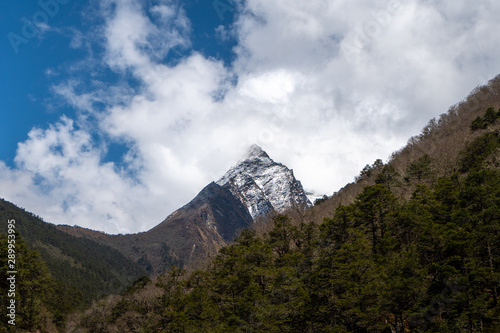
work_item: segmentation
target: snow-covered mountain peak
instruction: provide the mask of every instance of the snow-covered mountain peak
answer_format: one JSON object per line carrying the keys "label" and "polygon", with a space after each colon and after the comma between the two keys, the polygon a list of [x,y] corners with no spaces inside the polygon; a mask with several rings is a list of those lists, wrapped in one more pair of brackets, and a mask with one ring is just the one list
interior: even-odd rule
{"label": "snow-covered mountain peak", "polygon": [[299,181],[294,178],[293,171],[282,164],[274,162],[264,150],[256,145],[252,145],[244,158],[228,171],[216,184],[228,187],[233,194],[246,206],[251,216],[254,218],[273,212],[281,213],[293,207],[305,207],[311,205]]}
{"label": "snow-covered mountain peak", "polygon": [[240,161],[249,161],[257,159],[262,160],[270,160],[272,161],[267,153],[259,146],[255,144],[253,144],[249,149],[247,153],[243,159]]}

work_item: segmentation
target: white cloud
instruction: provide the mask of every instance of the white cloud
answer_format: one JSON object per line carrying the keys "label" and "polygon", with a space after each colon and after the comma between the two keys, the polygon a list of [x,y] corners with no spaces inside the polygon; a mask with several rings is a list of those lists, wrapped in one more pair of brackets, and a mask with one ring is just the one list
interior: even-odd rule
{"label": "white cloud", "polygon": [[[139,231],[154,226],[175,209],[188,202],[205,185],[219,177],[240,158],[248,145],[255,143],[262,145],[274,159],[291,167],[307,189],[322,193],[331,193],[351,181],[367,163],[386,158],[420,130],[427,122],[467,95],[472,88],[497,74],[500,68],[500,46],[494,33],[499,27],[500,4],[484,0],[473,3],[462,0],[453,2],[408,0],[374,1],[283,1],[247,0],[233,27],[218,28],[220,34],[236,36],[236,60],[232,68],[225,68],[222,63],[193,52],[174,65],[167,66],[161,62],[173,49],[190,47],[191,26],[182,8],[166,1],[148,9],[135,0],[116,2],[115,11],[105,7],[106,23],[103,29],[106,52],[105,63],[115,71],[131,73],[143,83],[141,90],[115,86],[111,91],[101,86],[93,92],[81,92],[73,81],[57,86],[54,90],[74,107],[94,114],[101,121],[98,130],[115,142],[125,143],[130,149],[122,170],[112,163],[101,162],[107,147],[96,145],[89,128],[79,118],[79,127],[67,117],[45,130],[33,129],[27,141],[19,145],[16,170],[0,164],[2,187],[8,188],[4,196],[57,223],[74,223],[111,232]],[[96,101],[109,105],[103,112],[92,109]],[[235,85],[229,83],[235,75],[239,79]]]}
{"label": "white cloud", "polygon": [[283,104],[287,102],[296,85],[296,81],[300,80],[300,77],[296,79],[292,74],[286,71],[277,69],[279,70],[271,72],[267,72],[258,76],[250,75],[246,78],[240,78],[241,84],[240,92],[243,96],[247,96],[252,99],[258,102],[274,104]]}
{"label": "white cloud", "polygon": [[[143,199],[138,194],[145,194],[145,188],[126,179],[112,163],[101,164],[101,147],[95,147],[91,137],[87,132],[80,130],[72,120],[63,117],[60,122],[45,130],[33,129],[29,134],[29,139],[20,144],[15,162],[19,170],[10,172],[3,167],[4,175],[10,175],[7,180],[16,184],[12,186],[9,194],[18,197],[21,205],[35,212],[39,212],[45,219],[59,223],[76,224],[92,227],[100,226],[111,232],[127,232],[132,227],[143,227],[142,222],[136,218],[129,220],[129,225],[120,222],[131,218],[129,209],[140,209]],[[101,225],[95,225],[95,221],[100,221]]]}
{"label": "white cloud", "polygon": [[187,37],[190,31],[190,24],[182,9],[174,6],[160,5],[154,6],[148,11],[153,14],[154,22],[150,19],[144,9],[138,1],[128,0],[124,1],[109,1],[117,7],[109,14],[104,33],[106,40],[106,62],[111,68],[121,70],[129,69],[134,70],[149,67],[151,59],[161,61],[174,47],[188,47],[190,43]]}

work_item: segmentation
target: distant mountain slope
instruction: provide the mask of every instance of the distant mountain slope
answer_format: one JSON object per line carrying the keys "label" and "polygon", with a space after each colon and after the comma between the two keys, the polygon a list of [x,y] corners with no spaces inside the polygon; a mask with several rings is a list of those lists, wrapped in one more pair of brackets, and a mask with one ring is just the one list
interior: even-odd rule
{"label": "distant mountain slope", "polygon": [[62,230],[75,235],[93,238],[100,242],[113,247],[140,264],[150,273],[154,275],[161,273],[172,266],[185,266],[204,259],[208,256],[216,253],[219,248],[225,245],[234,238],[239,230],[250,226],[252,219],[245,207],[233,196],[229,190],[212,182],[201,191],[192,201],[169,216],[161,223],[147,232],[125,235],[109,235],[77,227],[57,226]]}
{"label": "distant mountain slope", "polygon": [[136,262],[153,275],[159,274],[171,266],[192,266],[217,253],[218,249],[232,241],[242,229],[250,227],[255,218],[261,218],[274,213],[281,213],[292,208],[305,209],[311,205],[299,181],[295,179],[292,171],[285,166],[275,162],[259,146],[252,146],[247,155],[220,180],[209,184],[190,202],[169,216],[161,223],[147,232],[129,235],[111,235],[87,230],[83,228],[66,226],[57,226],[60,230],[79,236],[91,238],[115,248]]}
{"label": "distant mountain slope", "polygon": [[12,219],[16,220],[16,228],[26,244],[32,249],[37,250],[49,268],[51,274],[54,278],[80,290],[88,301],[107,294],[120,292],[132,282],[146,273],[139,265],[126,257],[117,250],[90,239],[75,237],[57,229],[55,225],[44,222],[38,217],[0,198],[0,210],[1,232],[5,233],[7,229],[6,221]]}
{"label": "distant mountain slope", "polygon": [[[432,184],[437,178],[447,175],[457,171],[457,162],[461,158],[460,153],[467,145],[486,131],[500,130],[499,124],[482,129],[472,131],[471,126],[475,119],[484,115],[487,108],[500,109],[500,74],[489,81],[487,85],[477,87],[463,100],[452,107],[437,119],[433,119],[425,126],[420,134],[409,139],[407,145],[392,154],[386,166],[379,160],[371,165],[367,165],[354,182],[347,185],[333,194],[330,198],[308,211],[304,219],[321,223],[325,216],[330,217],[338,206],[351,204],[362,191],[364,187],[375,184],[378,176],[385,177],[390,182],[391,190],[400,197],[409,198],[418,183]],[[428,163],[429,173],[418,179],[411,172],[422,163]],[[384,155],[379,158],[386,158]]]}

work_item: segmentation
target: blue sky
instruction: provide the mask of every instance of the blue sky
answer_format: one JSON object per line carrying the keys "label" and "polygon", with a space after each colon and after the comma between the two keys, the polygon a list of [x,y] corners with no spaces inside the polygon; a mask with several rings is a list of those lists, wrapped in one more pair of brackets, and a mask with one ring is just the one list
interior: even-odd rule
{"label": "blue sky", "polygon": [[[98,7],[98,2],[88,1],[23,1],[0,4],[0,9],[4,13],[10,13],[4,19],[1,25],[2,45],[0,72],[2,76],[0,90],[3,123],[9,126],[2,126],[0,138],[3,143],[0,147],[0,158],[12,167],[18,142],[26,140],[28,131],[34,127],[44,127],[57,121],[62,114],[75,117],[75,110],[59,102],[51,90],[52,84],[71,78],[65,71],[74,64],[83,60],[88,56],[86,50],[69,46],[76,33],[89,36],[103,18],[94,12],[92,18],[87,17]],[[220,59],[229,66],[234,57],[232,50],[234,40],[222,40],[216,37],[216,28],[222,25],[231,25],[235,12],[233,4],[223,1],[204,1],[195,0],[182,2],[183,7],[192,24],[191,47],[178,50],[161,60],[166,63],[177,61],[195,49],[206,56]],[[41,28],[37,28],[38,33],[33,36],[25,19],[32,23],[37,19],[42,20],[45,16],[52,29],[43,33]],[[113,82],[118,78],[112,73],[102,79],[109,82]],[[102,52],[101,46],[97,43],[89,46],[96,52]],[[111,159],[117,158],[112,152]]]}
{"label": "blue sky", "polygon": [[330,194],[352,180],[364,166],[378,158],[386,159],[422,129],[432,117],[438,117],[472,90],[500,73],[500,44],[498,39],[500,3],[492,1],[456,1],[392,0],[384,1],[338,0],[298,1],[232,0],[200,1],[192,0],[103,0],[97,1],[45,0],[2,2],[0,10],[8,15],[0,22],[0,101],[0,195],[54,223],[75,224],[116,234],[148,230],[196,195],[206,184],[221,177],[254,143],[259,144],[276,160],[292,168],[307,190],[319,194]]}

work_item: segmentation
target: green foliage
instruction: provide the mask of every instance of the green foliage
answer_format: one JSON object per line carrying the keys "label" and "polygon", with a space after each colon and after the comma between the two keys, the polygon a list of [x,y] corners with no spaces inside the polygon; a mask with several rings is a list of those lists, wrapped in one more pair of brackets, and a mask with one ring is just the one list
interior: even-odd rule
{"label": "green foliage", "polygon": [[474,119],[470,127],[472,131],[475,131],[481,129],[486,129],[489,125],[494,124],[496,120],[500,118],[500,109],[496,112],[494,108],[490,107],[486,111],[484,116],[479,116]]}
{"label": "green foliage", "polygon": [[381,159],[377,159],[372,165],[366,165],[360,173],[360,175],[355,178],[357,182],[358,181],[371,177],[374,173],[375,172],[381,169],[384,165],[382,160]]}
{"label": "green foliage", "polygon": [[[121,292],[131,283],[145,273],[140,267],[116,250],[98,243],[89,239],[75,237],[57,229],[54,225],[44,222],[39,218],[5,201],[0,199],[0,221],[6,221],[13,218],[17,221],[16,228],[28,246],[39,253],[53,277],[68,287],[65,292],[71,293],[77,290],[85,295],[79,299],[79,304],[89,304],[93,300],[108,294]],[[0,231],[6,232],[6,222],[1,222]]]}
{"label": "green foliage", "polygon": [[385,165],[379,173],[376,178],[375,181],[376,184],[383,184],[387,186],[389,190],[390,190],[399,185],[400,185],[400,181],[399,180],[400,176],[393,166],[391,165]]}
{"label": "green foliage", "polygon": [[[48,311],[51,320],[55,324],[60,326],[64,324],[64,316],[77,307],[83,295],[77,291],[53,278],[49,272],[47,267],[37,252],[29,249],[20,234],[16,232],[15,245],[15,268],[17,273],[15,274],[15,294],[16,308],[16,327],[27,330],[43,329],[45,324],[42,319],[42,315]],[[7,280],[9,268],[7,258],[8,240],[6,234],[0,232],[0,284],[2,292],[0,295],[0,303],[5,310],[11,298],[7,292],[10,288]],[[0,327],[6,329],[8,326],[6,320],[2,320]]]}
{"label": "green foliage", "polygon": [[367,228],[367,231],[370,235],[372,247],[372,251],[374,254],[381,253],[386,253],[388,244],[386,236],[393,222],[395,211],[396,199],[390,190],[385,186],[381,184],[366,187],[362,193],[358,197],[355,204],[357,209],[357,216],[362,228]]}
{"label": "green foliage", "polygon": [[327,195],[323,195],[323,196],[324,197],[315,199],[314,204],[314,206],[316,206],[328,200],[328,196]]}
{"label": "green foliage", "polygon": [[259,238],[253,230],[244,230],[231,246],[223,248],[207,270],[188,273],[174,268],[157,283],[163,291],[155,306],[138,307],[127,301],[118,301],[112,308],[107,318],[117,324],[130,310],[147,316],[143,323],[144,331],[179,332],[468,332],[496,332],[500,327],[499,287],[500,283],[500,171],[476,169],[463,178],[456,174],[439,179],[433,186],[417,185],[410,199],[403,202],[397,199],[384,183],[366,187],[353,204],[338,207],[332,218],[325,218],[322,225],[296,223],[287,216],[279,215],[274,218],[272,230]]}
{"label": "green foliage", "polygon": [[[6,295],[3,291],[6,284],[7,246],[4,234],[7,230],[7,220],[16,220],[16,259],[19,263],[17,279],[17,286],[20,292],[16,293],[18,308],[17,327],[32,330],[52,331],[64,327],[68,314],[89,305],[91,301],[112,292],[120,292],[131,282],[143,274],[142,269],[117,251],[87,239],[74,237],[56,229],[53,225],[43,222],[39,218],[3,200],[0,200],[0,242],[1,262],[0,282],[2,293],[0,297],[2,306],[5,305]],[[1,330],[6,321],[2,320]],[[142,287],[136,284],[136,289]]]}
{"label": "green foliage", "polygon": [[[106,318],[115,324],[122,322],[131,311],[136,311],[135,319],[145,316],[140,325],[145,332],[432,332],[497,332],[500,327],[500,172],[486,169],[477,169],[462,177],[456,174],[437,180],[432,187],[423,184],[417,185],[413,194],[407,201],[398,200],[384,183],[366,187],[353,204],[338,207],[332,218],[325,218],[321,225],[297,223],[284,214],[274,217],[272,230],[259,238],[253,230],[244,230],[231,246],[223,248],[208,269],[189,273],[175,268],[158,280],[163,293],[154,304],[139,306],[127,300],[116,301]],[[147,288],[148,280],[140,280],[134,290]]]}
{"label": "green foliage", "polygon": [[477,169],[481,168],[483,163],[489,155],[490,155],[500,147],[500,134],[495,132],[487,132],[473,140],[461,153],[460,166],[460,171],[467,172],[472,169]]}
{"label": "green foliage", "polygon": [[415,179],[420,182],[424,179],[429,178],[433,173],[431,166],[432,160],[430,156],[425,154],[413,162],[409,164],[406,171],[408,180]]}
{"label": "green foliage", "polygon": [[133,282],[131,286],[130,286],[126,289],[125,294],[131,294],[143,288],[150,283],[151,283],[151,279],[147,276],[143,276]]}
{"label": "green foliage", "polygon": [[485,129],[487,126],[487,124],[483,117],[479,116],[472,121],[471,126],[471,130],[474,131],[481,129]]}
{"label": "green foliage", "polygon": [[[500,171],[487,168],[486,160],[500,147],[499,133],[489,132],[480,135],[463,150],[456,167],[459,172],[437,179],[434,161],[426,154],[409,164],[405,175],[411,182],[412,195],[396,197],[392,191],[397,186],[400,191],[400,176],[391,165],[385,165],[379,160],[364,169],[358,179],[375,179],[375,185],[366,186],[351,205],[340,206],[319,225],[295,221],[287,215],[275,215],[268,232],[259,237],[255,230],[243,230],[233,244],[223,248],[206,269],[189,272],[173,267],[154,283],[145,277],[138,280],[121,296],[95,306],[82,320],[81,325],[90,332],[129,331],[152,332],[335,332],[500,332]],[[493,112],[489,110],[481,120],[492,124]],[[143,297],[154,287],[156,294],[145,301]]]}
{"label": "green foliage", "polygon": [[500,172],[486,169],[476,169],[464,177],[456,174],[437,180],[432,187],[423,184],[417,185],[413,194],[407,201],[398,200],[384,183],[366,187],[353,204],[338,207],[331,218],[325,218],[321,225],[297,223],[287,216],[279,215],[274,218],[272,230],[259,238],[253,230],[244,230],[231,246],[223,248],[207,270],[188,273],[174,268],[157,283],[163,290],[154,306],[134,306],[130,301],[117,301],[106,317],[118,324],[131,310],[147,316],[141,324],[145,332],[441,332],[497,332],[500,326]]}
{"label": "green foliage", "polygon": [[483,117],[485,122],[489,125],[494,123],[499,117],[499,113],[494,110],[495,109],[491,107],[486,110],[484,117]]}

